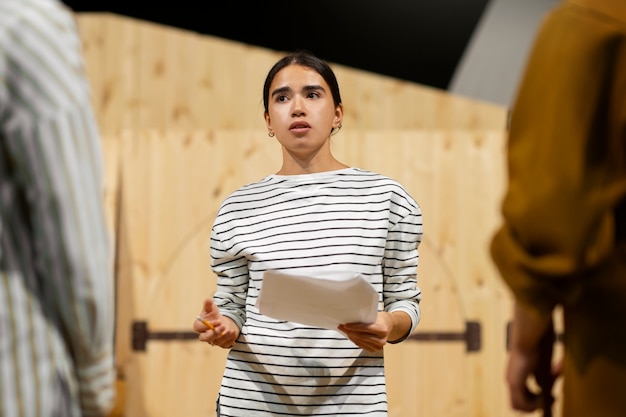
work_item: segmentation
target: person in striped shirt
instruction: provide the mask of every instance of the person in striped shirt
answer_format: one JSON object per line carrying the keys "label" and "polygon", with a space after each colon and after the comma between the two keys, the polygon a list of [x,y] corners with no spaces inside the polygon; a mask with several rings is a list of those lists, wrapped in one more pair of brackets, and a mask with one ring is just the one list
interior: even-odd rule
{"label": "person in striped shirt", "polygon": [[[217,290],[212,299],[205,300],[200,315],[210,326],[196,321],[193,326],[201,341],[229,350],[217,403],[218,416],[223,417],[284,416],[388,416],[383,356],[384,344],[402,342],[412,333],[419,321],[421,292],[417,285],[418,246],[422,236],[422,217],[419,205],[397,181],[373,172],[348,166],[336,160],[331,151],[331,136],[342,127],[343,107],[336,78],[328,63],[307,52],[295,52],[280,59],[269,71],[263,89],[266,124],[270,137],[276,137],[282,148],[282,166],[278,172],[235,191],[222,202],[211,232],[211,265],[217,276]],[[379,310],[375,323],[345,323],[334,329],[324,329],[271,318],[260,313],[255,303],[263,283],[263,273],[270,270],[315,277],[330,273],[359,273],[369,281],[379,294]]]}
{"label": "person in striped shirt", "polygon": [[114,309],[110,251],[102,205],[102,160],[99,136],[92,109],[78,32],[72,11],[56,0],[0,0],[0,417],[102,417],[111,410],[115,397],[115,372],[113,356]]}

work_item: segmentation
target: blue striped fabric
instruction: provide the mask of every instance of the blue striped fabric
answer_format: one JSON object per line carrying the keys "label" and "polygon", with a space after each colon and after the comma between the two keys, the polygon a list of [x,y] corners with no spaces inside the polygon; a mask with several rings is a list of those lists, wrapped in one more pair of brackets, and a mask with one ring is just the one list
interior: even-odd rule
{"label": "blue striped fabric", "polygon": [[103,416],[111,409],[115,395],[113,353],[114,307],[109,240],[106,235],[102,201],[102,162],[99,135],[91,107],[88,85],[84,70],[81,46],[72,12],[56,0],[0,0],[0,417]]}
{"label": "blue striped fabric", "polygon": [[359,273],[366,277],[379,293],[379,310],[407,312],[412,321],[411,333],[419,321],[421,292],[417,284],[418,246],[422,236],[422,216],[418,204],[396,180],[354,167],[336,171],[292,176],[272,175],[256,183],[242,187],[227,198],[220,207],[211,235],[211,262],[219,281],[214,298],[222,313],[236,321],[242,330],[235,346],[229,353],[220,393],[220,412],[222,417],[279,416],[387,416],[387,397],[382,352],[370,353],[359,348],[338,331],[321,329],[270,318],[261,314],[255,306],[265,270],[277,270],[297,275],[320,276],[330,273]]}

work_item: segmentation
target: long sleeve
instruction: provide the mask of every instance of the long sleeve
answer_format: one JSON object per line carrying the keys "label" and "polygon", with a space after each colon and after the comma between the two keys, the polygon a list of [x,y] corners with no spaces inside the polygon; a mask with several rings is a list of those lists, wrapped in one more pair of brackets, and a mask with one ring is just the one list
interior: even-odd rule
{"label": "long sleeve", "polygon": [[[63,358],[67,357],[77,381],[64,381],[69,397],[78,396],[82,416],[104,416],[112,407],[115,393],[113,355],[114,305],[109,241],[106,234],[102,200],[102,159],[99,134],[91,106],[88,84],[83,66],[81,46],[72,14],[61,3],[35,0],[27,2],[0,1],[0,19],[2,23],[0,76],[0,107],[2,182],[2,274],[6,291],[0,290],[0,325],[11,328],[16,345],[13,360],[2,359],[3,368],[10,363],[14,373],[15,395],[22,395],[21,413],[5,415],[41,415],[54,404],[46,385],[63,373]],[[3,356],[12,349],[0,350]],[[32,375],[31,387],[26,375]],[[8,337],[3,329],[2,338]]]}
{"label": "long sleeve", "polygon": [[412,206],[409,206],[409,214],[399,219],[395,225],[389,232],[386,243],[384,259],[384,276],[383,293],[385,312],[402,311],[409,315],[412,325],[405,338],[393,342],[397,343],[406,339],[416,328],[421,316],[419,305],[421,298],[421,290],[417,284],[418,249],[423,233],[422,216],[420,207],[411,199]]}
{"label": "long sleeve", "polygon": [[232,319],[241,329],[244,325],[246,320],[246,313],[245,308],[248,288],[249,274],[247,260],[244,255],[232,255],[232,248],[225,248],[218,233],[213,229],[211,235],[211,265],[217,276],[217,290],[214,297],[219,307],[222,314]]}
{"label": "long sleeve", "polygon": [[540,30],[513,108],[508,147],[509,182],[503,203],[504,222],[492,241],[492,256],[503,277],[519,301],[544,311],[582,296],[585,272],[603,262],[612,252],[616,243],[615,231],[616,213],[626,197],[626,38],[625,34],[626,6],[621,15],[605,14],[603,5],[609,0],[593,1],[580,0],[566,2],[547,17],[551,21]]}

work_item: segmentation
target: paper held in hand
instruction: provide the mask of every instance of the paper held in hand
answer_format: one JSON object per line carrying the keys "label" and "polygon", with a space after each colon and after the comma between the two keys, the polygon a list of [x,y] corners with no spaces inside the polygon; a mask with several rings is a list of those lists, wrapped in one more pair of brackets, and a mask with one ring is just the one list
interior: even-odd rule
{"label": "paper held in hand", "polygon": [[314,277],[296,275],[273,271],[264,272],[263,283],[256,305],[262,314],[280,320],[285,320],[312,326],[336,330],[339,324],[356,322],[371,323],[376,320],[378,305],[378,294],[374,288],[361,274],[353,273],[339,273]]}

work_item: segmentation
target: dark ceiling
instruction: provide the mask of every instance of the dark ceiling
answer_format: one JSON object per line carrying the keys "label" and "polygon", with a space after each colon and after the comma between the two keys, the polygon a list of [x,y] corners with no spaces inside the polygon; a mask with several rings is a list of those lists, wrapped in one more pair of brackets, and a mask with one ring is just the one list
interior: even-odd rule
{"label": "dark ceiling", "polygon": [[253,0],[248,3],[239,1],[177,1],[161,6],[156,2],[143,3],[128,1],[119,6],[115,2],[67,0],[63,2],[77,12],[104,11],[220,37],[281,51],[307,49],[328,61],[441,89],[447,89],[462,54],[489,0],[318,0],[305,2],[277,0]]}

